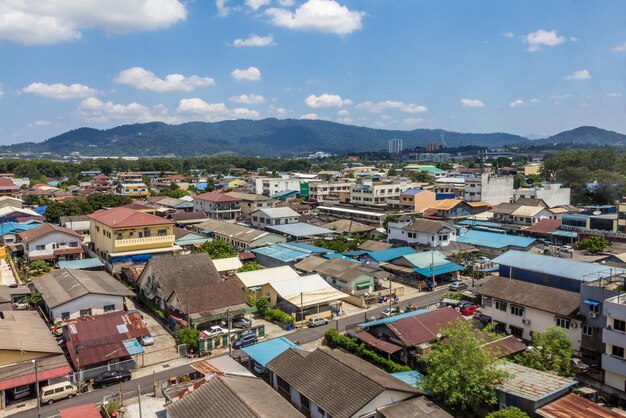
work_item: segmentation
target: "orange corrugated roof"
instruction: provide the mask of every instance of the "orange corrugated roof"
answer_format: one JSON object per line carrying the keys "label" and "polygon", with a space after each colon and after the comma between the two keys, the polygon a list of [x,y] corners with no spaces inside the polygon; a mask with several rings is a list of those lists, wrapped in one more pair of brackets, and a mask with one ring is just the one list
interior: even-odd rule
{"label": "orange corrugated roof", "polygon": [[88,215],[88,217],[111,227],[118,228],[155,225],[174,224],[175,222],[153,215],[138,211],[125,207],[118,207],[101,211]]}
{"label": "orange corrugated roof", "polygon": [[447,210],[451,209],[455,207],[462,202],[462,200],[456,199],[447,199],[440,201],[435,207],[436,209],[443,210]]}

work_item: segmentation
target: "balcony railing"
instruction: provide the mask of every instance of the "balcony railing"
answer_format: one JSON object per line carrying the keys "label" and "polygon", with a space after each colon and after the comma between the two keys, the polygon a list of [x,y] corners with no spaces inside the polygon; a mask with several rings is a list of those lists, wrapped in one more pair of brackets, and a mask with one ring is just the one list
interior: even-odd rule
{"label": "balcony railing", "polygon": [[163,244],[172,243],[176,240],[174,235],[162,235],[160,236],[154,236],[138,238],[120,239],[115,240],[115,247],[118,248],[134,246],[138,246],[147,245],[152,246],[155,244]]}

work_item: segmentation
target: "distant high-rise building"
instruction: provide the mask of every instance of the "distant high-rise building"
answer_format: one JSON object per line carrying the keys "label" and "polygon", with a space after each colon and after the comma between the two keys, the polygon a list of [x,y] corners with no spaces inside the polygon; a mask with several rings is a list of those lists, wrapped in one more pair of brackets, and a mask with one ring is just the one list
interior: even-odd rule
{"label": "distant high-rise building", "polygon": [[427,152],[431,152],[436,151],[440,149],[440,145],[436,142],[432,142],[426,145],[426,150]]}
{"label": "distant high-rise building", "polygon": [[389,142],[389,153],[392,154],[401,154],[403,149],[403,140],[401,139],[390,139]]}

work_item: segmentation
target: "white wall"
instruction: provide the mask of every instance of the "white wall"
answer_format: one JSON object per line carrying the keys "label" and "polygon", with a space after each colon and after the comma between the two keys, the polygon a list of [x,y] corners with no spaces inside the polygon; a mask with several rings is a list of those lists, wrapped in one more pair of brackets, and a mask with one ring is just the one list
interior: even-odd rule
{"label": "white wall", "polygon": [[[404,241],[410,244],[418,244],[429,245],[433,247],[442,246],[446,246],[450,244],[450,242],[456,241],[456,231],[452,230],[446,233],[431,234],[424,232],[416,232],[404,231],[402,228],[409,224],[407,222],[389,222],[387,230],[388,235],[387,240],[389,242],[394,239]],[[442,239],[445,235],[446,239]]]}
{"label": "white wall", "polygon": [[123,310],[124,304],[124,297],[118,296],[89,294],[76,299],[49,310],[49,315],[51,320],[61,320],[61,314],[64,312],[70,312],[70,319],[79,318],[81,309],[92,309],[92,315],[99,315],[104,313],[104,305],[115,305],[115,311]]}
{"label": "white wall", "polygon": [[403,401],[416,395],[412,394],[398,391],[385,390],[361,409],[354,414],[353,417],[358,417],[367,416],[376,412],[377,408]]}
{"label": "white wall", "polygon": [[[80,238],[65,233],[54,231],[30,242],[24,252],[30,257],[53,254],[54,249],[53,244],[65,244],[65,246],[59,245],[59,248],[80,248]],[[46,250],[36,250],[36,245],[44,245]],[[70,242],[78,243],[76,247],[69,247]]]}

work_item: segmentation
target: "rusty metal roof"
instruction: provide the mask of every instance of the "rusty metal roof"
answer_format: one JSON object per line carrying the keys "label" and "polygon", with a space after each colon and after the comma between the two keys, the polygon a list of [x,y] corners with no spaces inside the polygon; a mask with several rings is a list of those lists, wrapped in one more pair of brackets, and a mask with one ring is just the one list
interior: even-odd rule
{"label": "rusty metal roof", "polygon": [[403,347],[397,345],[390,342],[379,339],[374,336],[365,330],[360,332],[355,335],[358,339],[375,348],[383,352],[388,354],[392,354],[402,350]]}
{"label": "rusty metal roof", "polygon": [[540,400],[547,396],[561,392],[565,393],[569,388],[578,382],[573,379],[540,371],[507,361],[502,363],[498,367],[507,373],[508,377],[500,384],[496,386],[496,390],[518,398],[526,399],[535,402]]}
{"label": "rusty metal roof", "polygon": [[583,397],[573,394],[569,394],[564,397],[550,403],[535,411],[535,413],[544,418],[591,418],[618,417],[623,418],[623,415],[595,403]]}
{"label": "rusty metal roof", "polygon": [[463,317],[451,307],[446,307],[418,315],[405,318],[399,320],[385,325],[407,346],[415,346],[427,342],[437,340],[437,334],[439,334],[441,329],[446,327],[454,321]]}
{"label": "rusty metal roof", "polygon": [[493,353],[496,357],[501,358],[524,351],[528,347],[523,342],[519,340],[513,335],[510,335],[503,338],[484,344],[483,347]]}

